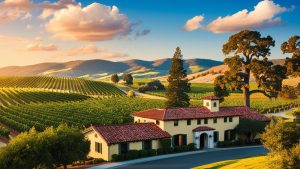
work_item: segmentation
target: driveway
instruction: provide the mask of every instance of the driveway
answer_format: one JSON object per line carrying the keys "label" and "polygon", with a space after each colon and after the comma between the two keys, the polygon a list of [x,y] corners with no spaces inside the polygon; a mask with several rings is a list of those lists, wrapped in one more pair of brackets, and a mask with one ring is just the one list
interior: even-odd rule
{"label": "driveway", "polygon": [[[261,146],[256,146],[252,147],[245,147],[235,148],[221,149],[217,149],[200,153],[191,154],[183,156],[172,157],[168,158],[160,159],[159,158],[153,161],[144,162],[140,163],[128,164],[123,164],[120,166],[114,166],[111,168],[124,169],[187,169],[195,167],[202,165],[220,161],[233,159],[237,158],[241,158],[258,155],[261,154],[266,154],[268,151],[264,148]],[[99,169],[103,167],[99,166],[97,167],[92,168],[94,169]]]}

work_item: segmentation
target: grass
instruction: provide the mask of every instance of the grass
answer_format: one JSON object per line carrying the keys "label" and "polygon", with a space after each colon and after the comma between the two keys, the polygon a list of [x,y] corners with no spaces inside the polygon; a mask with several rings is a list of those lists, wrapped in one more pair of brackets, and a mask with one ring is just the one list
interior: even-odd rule
{"label": "grass", "polygon": [[267,169],[267,160],[265,155],[262,155],[258,156],[250,157],[246,158],[229,160],[213,163],[206,165],[201,166],[193,168],[194,169]]}

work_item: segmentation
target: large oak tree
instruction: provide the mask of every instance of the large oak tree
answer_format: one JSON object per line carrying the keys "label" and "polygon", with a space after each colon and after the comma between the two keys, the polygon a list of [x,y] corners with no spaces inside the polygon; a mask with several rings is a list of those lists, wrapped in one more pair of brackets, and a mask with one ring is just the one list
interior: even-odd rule
{"label": "large oak tree", "polygon": [[[227,87],[233,90],[241,90],[243,93],[244,105],[250,107],[250,95],[256,93],[261,93],[270,98],[276,97],[281,89],[283,79],[287,78],[286,77],[286,67],[279,65],[274,65],[271,61],[267,60],[270,55],[270,48],[275,46],[275,42],[270,36],[262,37],[260,33],[255,31],[244,30],[240,32],[231,36],[226,44],[224,44],[222,49],[223,53],[227,56],[224,62],[230,68],[224,74],[215,79],[215,94],[221,97],[228,96]],[[250,84],[249,86],[250,78],[251,73],[254,76],[255,80],[258,85],[258,89],[250,90]]]}
{"label": "large oak tree", "polygon": [[291,58],[287,57],[285,63],[285,65],[287,68],[288,75],[299,76],[300,76],[300,37],[298,36],[293,36],[286,42],[282,43],[281,48],[281,49],[284,54],[289,53],[287,54],[292,54],[292,56]]}

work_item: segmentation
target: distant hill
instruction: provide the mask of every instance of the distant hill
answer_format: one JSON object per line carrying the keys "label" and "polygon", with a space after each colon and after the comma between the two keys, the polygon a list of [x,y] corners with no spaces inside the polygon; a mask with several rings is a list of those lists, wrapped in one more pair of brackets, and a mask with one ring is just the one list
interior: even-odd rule
{"label": "distant hill", "polygon": [[[163,59],[151,61],[138,60],[136,59],[124,61],[116,62],[105,60],[85,60],[73,61],[62,63],[44,63],[26,66],[12,66],[0,68],[0,76],[53,76],[76,77],[99,78],[104,78],[116,73],[121,75],[124,73],[132,73],[136,77],[142,77],[140,78],[163,76],[167,74],[171,64],[171,59]],[[205,59],[189,59],[185,61],[185,67],[188,71],[188,73],[193,73],[205,70],[210,68],[214,66],[221,65],[222,62],[213,60]]]}
{"label": "distant hill", "polygon": [[[187,76],[191,83],[213,83],[215,78],[220,75],[223,75],[225,71],[229,70],[228,69],[228,66],[223,64],[221,65],[215,66],[208,69],[206,71],[194,73],[190,74]],[[286,85],[296,86],[300,81],[300,77],[296,77],[298,78],[293,78],[285,79],[283,83]],[[271,61],[275,64],[278,64],[283,65],[285,60],[286,59],[275,59]],[[252,75],[250,78],[250,81],[254,81],[254,79]],[[163,80],[165,79],[160,79]]]}

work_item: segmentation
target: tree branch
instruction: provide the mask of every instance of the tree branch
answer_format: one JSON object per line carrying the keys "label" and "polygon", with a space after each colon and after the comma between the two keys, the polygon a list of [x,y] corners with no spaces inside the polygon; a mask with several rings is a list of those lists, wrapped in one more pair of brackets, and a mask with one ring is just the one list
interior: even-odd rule
{"label": "tree branch", "polygon": [[265,92],[267,91],[261,90],[257,90],[259,89],[250,91],[250,95],[256,93],[261,93],[265,95],[267,97],[271,99],[272,97],[273,96],[267,93]]}

